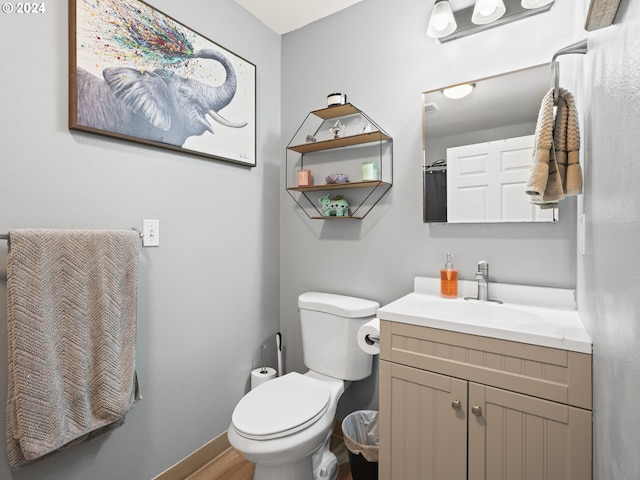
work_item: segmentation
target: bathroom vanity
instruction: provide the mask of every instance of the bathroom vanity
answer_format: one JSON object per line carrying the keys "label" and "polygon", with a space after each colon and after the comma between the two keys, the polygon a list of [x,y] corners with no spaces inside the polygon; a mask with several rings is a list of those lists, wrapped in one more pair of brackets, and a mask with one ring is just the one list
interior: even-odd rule
{"label": "bathroom vanity", "polygon": [[538,479],[583,480],[592,478],[592,440],[591,341],[576,312],[572,290],[492,284],[492,296],[503,300],[504,304],[465,301],[462,296],[475,296],[475,282],[461,282],[461,297],[454,300],[441,299],[438,294],[439,280],[417,278],[415,292],[379,309],[381,341],[380,376],[380,479],[491,480]]}

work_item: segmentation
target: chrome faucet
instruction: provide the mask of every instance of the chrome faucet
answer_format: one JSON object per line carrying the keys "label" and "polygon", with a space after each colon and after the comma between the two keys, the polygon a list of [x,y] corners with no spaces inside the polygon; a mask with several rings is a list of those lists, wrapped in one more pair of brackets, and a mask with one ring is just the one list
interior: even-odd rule
{"label": "chrome faucet", "polygon": [[469,297],[465,297],[465,300],[475,300],[484,302],[488,302],[503,303],[498,300],[491,300],[489,296],[489,265],[487,261],[482,260],[478,262],[477,267],[477,271],[475,277],[478,283],[477,287],[478,289],[477,298]]}
{"label": "chrome faucet", "polygon": [[489,299],[488,288],[488,283],[489,267],[488,262],[483,260],[477,263],[477,271],[475,277],[478,282],[478,289],[477,300],[482,301],[486,301]]}

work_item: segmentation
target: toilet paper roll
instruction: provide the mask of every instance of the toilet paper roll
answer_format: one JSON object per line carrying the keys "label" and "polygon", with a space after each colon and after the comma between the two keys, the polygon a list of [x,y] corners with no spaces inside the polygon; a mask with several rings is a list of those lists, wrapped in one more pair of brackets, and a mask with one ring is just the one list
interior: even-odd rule
{"label": "toilet paper roll", "polygon": [[374,318],[360,327],[357,337],[358,346],[366,353],[373,355],[376,355],[380,353],[380,342],[374,342],[366,337],[369,335],[376,336],[379,340],[380,334],[379,318]]}
{"label": "toilet paper roll", "polygon": [[272,379],[276,378],[277,374],[276,370],[270,367],[266,367],[264,373],[262,368],[258,368],[251,371],[251,390],[258,386]]}

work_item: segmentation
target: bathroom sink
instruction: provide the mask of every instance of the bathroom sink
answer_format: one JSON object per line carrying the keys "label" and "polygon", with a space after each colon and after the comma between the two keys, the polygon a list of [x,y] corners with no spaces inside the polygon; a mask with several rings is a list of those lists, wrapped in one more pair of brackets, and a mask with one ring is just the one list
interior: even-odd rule
{"label": "bathroom sink", "polygon": [[415,291],[380,308],[376,314],[380,320],[404,323],[543,346],[587,353],[592,353],[592,341],[581,320],[576,308],[573,292],[569,290],[544,287],[532,287],[520,285],[491,284],[492,299],[499,299],[505,303],[484,302],[475,300],[466,300],[462,297],[475,297],[477,285],[469,281],[460,281],[459,289],[460,297],[453,299],[443,299],[439,293],[439,279],[416,277]]}
{"label": "bathroom sink", "polygon": [[425,316],[448,321],[471,323],[485,325],[499,326],[505,324],[516,324],[521,326],[528,323],[538,323],[543,319],[538,315],[517,307],[491,302],[483,302],[472,300],[457,299],[453,300],[443,300],[435,299],[422,302],[420,307],[424,309]]}

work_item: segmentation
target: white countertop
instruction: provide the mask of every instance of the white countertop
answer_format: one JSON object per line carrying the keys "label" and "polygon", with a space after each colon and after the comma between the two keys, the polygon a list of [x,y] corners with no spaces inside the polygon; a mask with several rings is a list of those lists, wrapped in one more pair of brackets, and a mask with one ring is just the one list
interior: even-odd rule
{"label": "white countertop", "polygon": [[459,281],[459,296],[455,299],[445,299],[439,296],[440,280],[417,276],[413,292],[380,308],[376,316],[380,319],[470,334],[591,354],[592,350],[592,341],[580,318],[575,306],[574,292],[570,290],[545,287],[534,287],[519,285],[489,284],[490,299],[503,300],[503,304],[488,303],[464,300],[464,296],[475,297],[477,293],[477,282]]}

